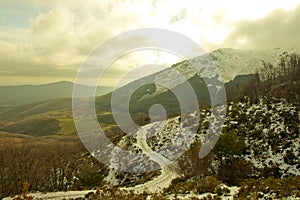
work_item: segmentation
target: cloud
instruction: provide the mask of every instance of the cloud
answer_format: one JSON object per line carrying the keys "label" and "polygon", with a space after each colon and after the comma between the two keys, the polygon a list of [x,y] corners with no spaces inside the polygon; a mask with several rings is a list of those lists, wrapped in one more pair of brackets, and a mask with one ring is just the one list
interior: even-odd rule
{"label": "cloud", "polygon": [[41,76],[45,75],[50,76],[64,76],[68,74],[74,75],[75,70],[71,68],[65,68],[61,65],[53,68],[53,63],[49,62],[48,64],[45,60],[42,60],[37,56],[32,47],[32,46],[24,43],[22,44],[15,44],[3,41],[0,41],[0,74],[10,76],[25,76],[23,75],[32,76]]}
{"label": "cloud", "polygon": [[242,48],[263,48],[286,47],[296,45],[300,45],[300,41],[299,37],[300,33],[300,28],[299,24],[300,18],[300,5],[292,10],[288,11],[280,9],[274,11],[265,17],[260,19],[250,21],[248,20],[239,21],[236,25],[236,29],[230,34],[224,42],[224,45],[231,47]]}
{"label": "cloud", "polygon": [[[90,51],[103,41],[137,23],[138,17],[134,13],[130,15],[127,13],[128,9],[120,9],[129,5],[126,3],[117,4],[118,1],[112,1],[108,4],[103,3],[95,4],[95,1],[87,0],[84,4],[77,2],[70,5],[71,1],[63,1],[65,3],[58,3],[62,1],[52,1],[47,4],[38,3],[41,1],[27,0],[28,3],[32,3],[39,7],[45,7],[52,3],[52,7],[49,11],[43,12],[30,20],[30,27],[27,29],[14,29],[0,28],[2,30],[6,30],[0,33],[0,71],[1,75],[18,76],[51,76],[74,77],[78,68],[88,55]],[[25,37],[17,36],[24,32]]]}
{"label": "cloud", "polygon": [[[21,77],[65,77],[74,78],[79,67],[85,60],[91,51],[104,41],[122,32],[134,29],[147,27],[164,28],[181,33],[192,39],[207,49],[211,50],[224,44],[240,47],[244,47],[235,41],[240,36],[239,42],[253,41],[253,44],[264,44],[259,40],[260,36],[255,31],[251,31],[251,27],[265,31],[262,27],[266,25],[262,21],[260,26],[253,21],[241,21],[235,24],[234,20],[244,18],[251,19],[263,16],[271,10],[286,4],[288,8],[293,7],[295,0],[284,1],[276,0],[270,5],[256,6],[262,4],[261,0],[248,1],[246,6],[238,0],[220,1],[202,1],[190,0],[184,1],[162,0],[111,0],[107,1],[95,0],[87,0],[83,2],[78,0],[51,0],[47,1],[35,0],[1,0],[0,7],[6,3],[12,10],[7,9],[4,13],[0,11],[0,18],[6,18],[12,15],[17,16],[2,26],[0,23],[0,76]],[[145,61],[148,65],[151,60],[156,63],[160,60],[166,64],[162,56],[153,55],[146,55],[130,56],[114,64],[114,69],[107,72],[107,76],[110,80],[129,70],[128,66],[137,66]],[[277,29],[288,28],[290,35],[294,36],[299,33],[296,29],[292,31],[292,25],[285,25],[280,22],[281,26]],[[288,17],[289,21],[294,24],[299,18],[293,10],[296,19]],[[223,43],[224,38],[232,31],[235,25],[236,29],[227,40]],[[281,11],[284,18],[288,13]],[[13,15],[17,9],[19,15]],[[111,50],[118,47],[112,45]],[[238,5],[238,10],[232,5]],[[273,25],[268,22],[268,26]],[[19,9],[21,5],[23,9]]]}
{"label": "cloud", "polygon": [[[45,1],[25,0],[24,2],[32,5],[39,9],[49,8],[29,20],[29,25],[28,29],[22,29],[21,33],[25,33],[26,37],[17,38],[16,34],[12,37],[11,33],[15,33],[14,29],[7,33],[2,32],[0,40],[0,74],[3,76],[8,76],[12,77],[19,76],[68,77],[75,77],[76,73],[80,66],[85,60],[91,51],[104,41],[113,36],[128,30],[146,27],[151,27],[151,24],[149,15],[155,15],[157,11],[151,1],[128,1],[118,0],[106,2],[101,1],[97,2],[93,0],[86,0],[84,4],[79,1],[73,1],[69,0],[63,1]],[[120,74],[128,72],[128,66],[133,64],[138,65],[143,63],[136,60],[142,60],[146,61],[153,60],[153,53],[152,56],[147,55],[129,56],[113,65],[114,69],[107,71],[106,76],[111,79],[114,78],[119,78]],[[133,43],[140,41],[136,39],[135,41],[125,41],[125,46],[127,42]],[[121,44],[117,44],[109,50],[116,48]],[[17,4],[17,0],[12,0]],[[123,63],[131,63],[126,65]]]}
{"label": "cloud", "polygon": [[185,8],[182,9],[175,15],[171,18],[169,23],[172,24],[176,22],[181,20],[182,19],[186,18],[187,14],[187,12]]}

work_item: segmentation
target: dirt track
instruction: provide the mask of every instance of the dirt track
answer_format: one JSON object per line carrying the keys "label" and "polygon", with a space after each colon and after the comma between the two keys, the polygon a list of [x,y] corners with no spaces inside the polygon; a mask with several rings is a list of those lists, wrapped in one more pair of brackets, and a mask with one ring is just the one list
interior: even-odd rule
{"label": "dirt track", "polygon": [[135,191],[140,192],[146,191],[154,193],[160,192],[162,189],[168,187],[171,183],[172,180],[178,177],[179,177],[179,175],[176,171],[177,167],[176,163],[173,163],[158,153],[154,152],[148,145],[146,141],[147,137],[146,138],[147,130],[154,124],[149,124],[147,125],[142,127],[137,133],[137,146],[142,149],[143,153],[147,154],[150,158],[152,160],[160,165],[161,169],[161,175],[160,175],[152,180],[140,185],[138,185],[131,189],[137,190]]}

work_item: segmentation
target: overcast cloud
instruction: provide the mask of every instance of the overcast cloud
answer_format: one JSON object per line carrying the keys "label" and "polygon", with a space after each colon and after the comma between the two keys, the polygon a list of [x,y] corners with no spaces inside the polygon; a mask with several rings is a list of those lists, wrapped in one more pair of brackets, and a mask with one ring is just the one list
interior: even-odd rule
{"label": "overcast cloud", "polygon": [[[73,80],[79,67],[93,49],[102,42],[117,34],[134,29],[150,27],[159,28],[165,28],[182,33],[199,43],[207,51],[222,47],[252,48],[271,47],[293,44],[298,42],[300,7],[294,8],[300,3],[296,0],[275,0],[271,3],[267,0],[263,1],[259,0],[247,1],[230,0],[226,1],[220,0],[199,1],[195,0],[180,1],[166,0],[111,0],[107,1],[93,0],[64,0],[51,0],[47,1],[35,0],[0,0],[0,85],[31,83],[43,83],[50,80],[56,81],[59,77],[63,80]],[[156,52],[154,53],[139,54],[130,56],[120,62],[116,62],[113,69],[108,71],[107,78],[103,83],[109,85],[123,73],[127,72],[134,66],[149,64],[155,60],[155,64],[173,64],[178,58],[167,58]]]}
{"label": "overcast cloud", "polygon": [[300,5],[294,9],[290,11],[279,9],[274,11],[265,17],[257,20],[243,20],[238,22],[236,28],[228,37],[224,42],[224,44],[230,47],[241,48],[265,48],[286,47],[290,47],[296,45],[300,45],[300,24]]}

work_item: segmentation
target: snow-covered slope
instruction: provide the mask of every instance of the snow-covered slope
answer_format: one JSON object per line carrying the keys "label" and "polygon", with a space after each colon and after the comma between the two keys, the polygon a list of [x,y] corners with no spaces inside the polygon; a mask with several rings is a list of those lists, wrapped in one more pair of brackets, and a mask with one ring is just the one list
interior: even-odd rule
{"label": "snow-covered slope", "polygon": [[[287,102],[283,99],[278,99],[270,97],[265,97],[253,102],[246,98],[240,102],[236,103],[230,102],[227,108],[227,114],[224,126],[227,130],[233,130],[244,141],[246,150],[240,155],[234,155],[250,163],[253,167],[252,171],[249,177],[260,177],[265,175],[271,169],[278,174],[268,174],[278,177],[284,177],[292,175],[300,175],[300,155],[299,114],[295,106]],[[203,143],[207,133],[208,124],[212,121],[210,111],[204,108],[200,113],[201,119],[199,129],[197,135],[190,138],[184,138],[184,132],[178,132],[180,125],[180,117],[168,119],[163,126],[156,122],[145,127],[152,126],[155,128],[147,134],[147,143],[145,143],[146,139],[136,139],[128,135],[124,136],[119,143],[120,147],[130,151],[148,155],[150,150],[166,158],[172,158],[172,153],[176,153],[176,150],[170,152],[170,148],[164,149],[173,140],[180,142],[184,146],[192,143],[191,140],[195,140]],[[213,162],[216,167],[220,166],[217,156]],[[136,166],[141,168],[148,160]],[[147,148],[141,146],[141,142],[147,144]],[[193,127],[196,123],[189,123],[189,127]],[[107,179],[114,180],[113,176]],[[183,162],[190,162],[189,159]],[[158,162],[161,166],[164,164]],[[225,156],[223,159],[227,159]],[[172,173],[170,170],[168,173]]]}
{"label": "snow-covered slope", "polygon": [[[300,47],[296,47],[292,48],[281,48],[258,50],[236,49],[226,48],[215,50],[209,53],[214,65],[218,68],[220,74],[224,82],[227,82],[234,79],[236,76],[244,74],[253,74],[259,71],[263,66],[262,61],[270,63],[274,65],[278,63],[280,56],[285,52],[300,52]],[[183,61],[183,62],[173,65],[173,68],[179,71],[186,79],[190,78],[196,74],[196,72],[193,67],[189,65],[187,61]],[[193,63],[197,60],[207,59],[205,55],[191,59],[190,62]]]}
{"label": "snow-covered slope", "polygon": [[288,103],[283,99],[278,99],[269,97],[260,99],[257,103],[252,103],[248,100],[236,104],[230,103],[226,126],[230,129],[236,129],[245,141],[247,151],[243,157],[254,165],[258,174],[260,173],[261,169],[269,169],[274,168],[278,170],[279,176],[284,177],[290,175],[300,175],[300,139],[299,130],[300,126],[299,121],[299,114],[295,106]]}
{"label": "snow-covered slope", "polygon": [[[166,69],[133,82],[121,88],[120,96],[125,95],[134,88],[138,88],[145,83],[161,83],[156,85],[156,89],[150,95],[147,91],[143,96],[142,94],[140,99],[154,97],[166,91],[166,88],[161,85],[169,86],[170,89],[174,88],[193,77],[198,73],[202,77],[208,77],[208,73],[215,74],[214,67],[216,67],[224,83],[226,83],[232,80],[239,75],[248,74],[254,74],[259,72],[263,67],[263,62],[270,63],[275,66],[279,63],[280,56],[287,52],[293,52],[300,53],[300,47],[298,48],[280,48],[260,50],[233,49],[229,48],[218,49],[207,54],[177,63]],[[198,68],[199,72],[194,68]],[[123,103],[121,99],[119,103]],[[201,71],[203,68],[206,70]]]}

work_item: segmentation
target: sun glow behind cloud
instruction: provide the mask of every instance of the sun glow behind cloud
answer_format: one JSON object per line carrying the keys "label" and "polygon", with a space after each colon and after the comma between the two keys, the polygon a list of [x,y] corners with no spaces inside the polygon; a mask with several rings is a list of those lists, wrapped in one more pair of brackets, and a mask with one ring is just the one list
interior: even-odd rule
{"label": "sun glow behind cloud", "polygon": [[[238,47],[247,48],[248,41],[255,43],[254,39],[242,32],[245,36],[238,38],[238,42],[232,40],[241,32],[241,24],[244,20],[256,22],[278,9],[282,9],[289,13],[300,3],[296,0],[254,1],[223,0],[203,1],[146,0],[142,1],[117,0],[105,1],[92,0],[80,1],[68,0],[64,1],[52,0],[48,1],[30,0],[5,0],[0,2],[1,17],[0,24],[0,67],[1,85],[44,82],[54,81],[58,78],[62,79],[73,80],[80,65],[97,45],[109,38],[117,34],[134,29],[147,27],[164,28],[179,32],[191,38],[201,45],[207,51],[222,47]],[[134,63],[138,65],[141,61],[149,63],[159,59],[168,66],[175,60],[164,61],[163,56],[153,53],[152,56],[147,55],[129,56],[114,64],[112,72],[107,74],[107,81],[102,82],[102,84],[110,85],[126,67],[124,63]],[[19,82],[13,79],[20,77]]]}

